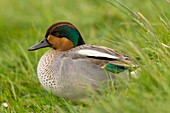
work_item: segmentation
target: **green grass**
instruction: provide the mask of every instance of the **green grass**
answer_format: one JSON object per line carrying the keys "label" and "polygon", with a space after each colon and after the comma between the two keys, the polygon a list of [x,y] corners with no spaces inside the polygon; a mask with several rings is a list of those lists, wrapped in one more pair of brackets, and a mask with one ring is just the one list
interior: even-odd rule
{"label": "green grass", "polygon": [[[103,0],[36,0],[1,0],[0,9],[0,57],[0,112],[4,113],[7,112],[17,113],[30,112],[69,112],[74,113],[85,112],[102,113],[106,112],[127,113],[148,113],[146,112],[166,113],[170,112],[170,47],[167,45],[170,45],[170,4],[169,0],[142,0],[133,0],[125,1],[111,0],[107,1]],[[93,99],[86,99],[87,105],[80,103],[74,103],[55,96],[44,89],[39,82],[36,73],[37,64],[40,58],[48,48],[33,52],[28,52],[27,48],[32,45],[43,39],[47,28],[51,24],[60,21],[68,21],[77,26],[87,43],[106,46],[129,55],[140,65],[141,70],[140,75],[137,79],[133,77],[127,84],[127,88],[119,88],[120,90],[98,96]],[[9,106],[5,109],[1,104],[7,102]]]}

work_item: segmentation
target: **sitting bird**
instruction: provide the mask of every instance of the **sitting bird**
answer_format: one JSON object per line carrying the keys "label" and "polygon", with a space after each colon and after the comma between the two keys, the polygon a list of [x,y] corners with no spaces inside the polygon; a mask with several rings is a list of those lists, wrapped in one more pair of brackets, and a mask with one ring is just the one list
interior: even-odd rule
{"label": "sitting bird", "polygon": [[45,38],[39,43],[33,46],[28,49],[30,51],[37,50],[41,48],[50,47],[53,49],[48,51],[41,57],[41,58],[38,64],[37,71],[38,77],[40,82],[44,88],[58,96],[72,100],[82,99],[86,97],[89,91],[89,89],[93,89],[95,91],[99,91],[101,85],[105,87],[107,83],[107,80],[112,79],[114,80],[115,78],[114,74],[118,74],[122,73],[126,70],[131,71],[137,67],[132,61],[130,57],[124,54],[118,52],[112,49],[106,47],[88,44],[85,43],[80,33],[76,27],[72,24],[68,22],[59,22],[50,26],[45,34]]}

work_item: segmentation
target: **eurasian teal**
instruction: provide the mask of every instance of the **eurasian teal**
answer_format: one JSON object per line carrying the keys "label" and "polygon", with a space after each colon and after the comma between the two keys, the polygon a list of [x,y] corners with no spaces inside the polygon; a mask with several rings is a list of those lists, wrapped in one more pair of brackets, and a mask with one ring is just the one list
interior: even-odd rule
{"label": "eurasian teal", "polygon": [[[137,67],[132,61],[130,57],[124,54],[115,51],[111,49],[106,47],[93,45],[89,44],[85,44],[85,43],[80,33],[75,26],[68,22],[61,22],[53,24],[49,27],[45,35],[45,37],[40,43],[29,48],[28,50],[31,51],[46,47],[54,48],[46,52],[41,58],[38,64],[37,71],[38,77],[40,82],[46,90],[53,92],[56,95],[60,97],[67,98],[73,100],[84,98],[88,92],[89,87],[97,91],[101,84],[105,86],[107,79],[115,79],[115,74],[121,74],[126,70],[130,70],[135,67]],[[111,76],[112,77],[108,77],[108,75]]]}

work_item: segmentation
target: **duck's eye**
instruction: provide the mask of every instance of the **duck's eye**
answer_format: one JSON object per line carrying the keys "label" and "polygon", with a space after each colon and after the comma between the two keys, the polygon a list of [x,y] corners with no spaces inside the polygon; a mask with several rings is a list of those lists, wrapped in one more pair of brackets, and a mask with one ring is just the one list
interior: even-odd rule
{"label": "duck's eye", "polygon": [[61,35],[60,34],[59,32],[53,32],[52,35],[57,36]]}

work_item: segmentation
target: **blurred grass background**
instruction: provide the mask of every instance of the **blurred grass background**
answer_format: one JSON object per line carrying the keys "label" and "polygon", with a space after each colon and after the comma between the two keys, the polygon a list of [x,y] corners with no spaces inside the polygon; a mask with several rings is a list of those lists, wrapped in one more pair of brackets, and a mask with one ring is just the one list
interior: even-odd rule
{"label": "blurred grass background", "polygon": [[[170,1],[168,0],[143,0],[127,0],[129,1],[121,0],[120,1],[114,0],[104,1],[106,0],[34,0],[1,0],[0,9],[0,71],[0,112],[15,112],[19,113],[28,112],[68,112],[75,113],[84,112],[103,113],[108,112],[112,113],[115,112],[119,113],[146,112],[166,113],[170,112],[170,54],[169,50],[170,40]],[[55,96],[43,89],[38,80],[36,73],[37,64],[40,58],[48,48],[33,52],[28,52],[27,48],[33,45],[43,39],[47,28],[52,24],[61,21],[68,21],[74,24],[78,28],[86,42],[87,43],[106,46],[129,55],[136,61],[136,57],[141,59],[139,64],[141,68],[140,77],[137,79],[133,78],[127,85],[128,88],[124,88],[119,91],[113,91],[112,93],[102,95],[93,99],[88,99],[88,105],[76,104]],[[6,108],[1,105],[5,102],[8,103],[8,107]]]}

